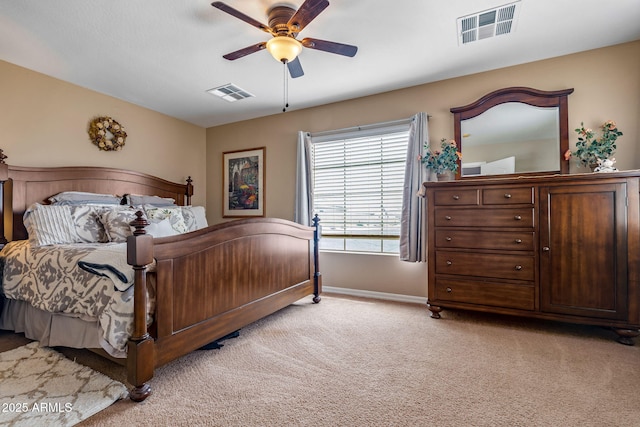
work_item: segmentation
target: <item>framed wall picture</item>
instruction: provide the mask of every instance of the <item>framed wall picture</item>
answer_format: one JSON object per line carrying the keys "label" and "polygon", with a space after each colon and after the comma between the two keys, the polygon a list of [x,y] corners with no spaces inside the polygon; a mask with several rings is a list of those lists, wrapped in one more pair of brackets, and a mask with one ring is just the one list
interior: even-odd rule
{"label": "framed wall picture", "polygon": [[265,213],[265,147],[223,153],[223,217],[263,217]]}

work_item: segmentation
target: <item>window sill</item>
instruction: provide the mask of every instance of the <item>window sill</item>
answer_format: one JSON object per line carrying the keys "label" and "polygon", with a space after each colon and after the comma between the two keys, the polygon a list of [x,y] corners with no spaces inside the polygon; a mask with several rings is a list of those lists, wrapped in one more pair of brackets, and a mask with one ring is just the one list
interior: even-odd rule
{"label": "window sill", "polygon": [[382,256],[399,257],[399,253],[390,253],[368,252],[347,251],[329,250],[322,250],[322,249],[318,251],[321,253],[343,254],[354,255],[377,256]]}

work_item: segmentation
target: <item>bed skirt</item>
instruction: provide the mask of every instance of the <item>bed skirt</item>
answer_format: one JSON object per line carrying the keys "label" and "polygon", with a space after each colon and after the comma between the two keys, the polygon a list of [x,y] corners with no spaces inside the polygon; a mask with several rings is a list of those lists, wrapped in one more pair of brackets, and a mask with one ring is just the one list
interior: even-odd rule
{"label": "bed skirt", "polygon": [[13,331],[24,334],[26,338],[38,341],[41,346],[54,347],[58,346],[74,348],[102,348],[110,355],[117,358],[125,358],[126,354],[115,349],[102,339],[98,320],[88,320],[67,315],[50,313],[34,307],[27,302],[4,298],[0,318],[0,329]]}

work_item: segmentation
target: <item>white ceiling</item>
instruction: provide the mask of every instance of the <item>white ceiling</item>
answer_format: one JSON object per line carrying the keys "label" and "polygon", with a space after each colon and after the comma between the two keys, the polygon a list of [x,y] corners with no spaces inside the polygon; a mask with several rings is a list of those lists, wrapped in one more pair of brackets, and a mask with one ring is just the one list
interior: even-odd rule
{"label": "white ceiling", "polygon": [[[234,61],[223,60],[222,55],[271,38],[268,34],[211,6],[209,0],[0,0],[0,59],[87,88],[205,127],[279,113],[283,106],[283,67],[264,50]],[[440,80],[640,39],[640,0],[521,0],[519,19],[513,34],[458,46],[456,18],[506,4],[513,0],[330,0],[331,4],[299,34],[299,38],[310,37],[356,45],[360,48],[354,59],[306,48],[299,57],[306,75],[289,81],[289,111]],[[277,0],[226,0],[227,4],[260,22],[267,23],[266,12]],[[256,97],[230,104],[205,92],[210,88],[233,82]],[[292,0],[290,4],[299,7],[304,0]]]}

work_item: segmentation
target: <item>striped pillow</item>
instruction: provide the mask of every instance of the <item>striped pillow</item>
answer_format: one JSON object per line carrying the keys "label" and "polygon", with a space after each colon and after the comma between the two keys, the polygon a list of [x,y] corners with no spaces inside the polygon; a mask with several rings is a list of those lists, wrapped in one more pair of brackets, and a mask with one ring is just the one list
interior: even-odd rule
{"label": "striped pillow", "polygon": [[68,244],[80,242],[73,219],[70,206],[59,206],[35,204],[26,211],[25,216],[25,225],[28,232],[30,243],[34,246],[42,246],[58,244]]}

